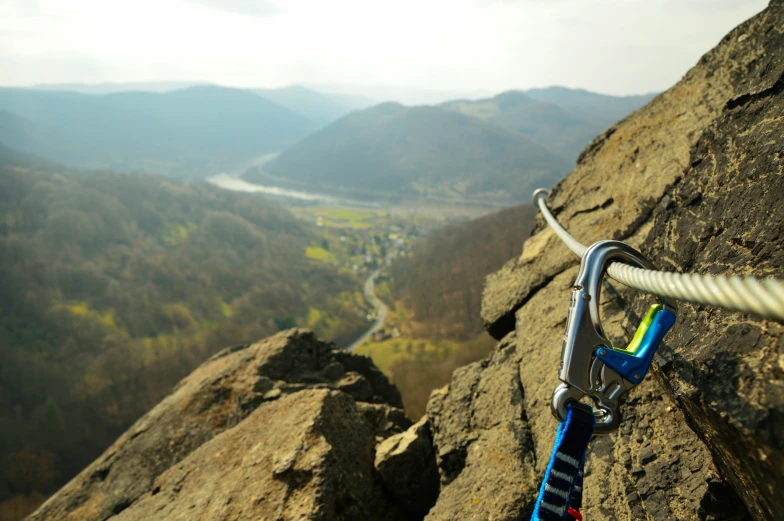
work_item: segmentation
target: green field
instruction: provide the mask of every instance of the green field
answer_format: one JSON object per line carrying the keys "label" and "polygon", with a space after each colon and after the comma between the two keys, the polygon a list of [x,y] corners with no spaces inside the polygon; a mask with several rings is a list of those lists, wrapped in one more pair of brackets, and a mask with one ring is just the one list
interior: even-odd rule
{"label": "green field", "polygon": [[342,206],[315,206],[311,207],[303,207],[292,209],[298,216],[320,226],[345,229],[348,228],[361,230],[372,228],[374,225],[386,223],[388,214],[384,211],[378,210],[359,209]]}
{"label": "green field", "polygon": [[379,342],[368,341],[356,349],[356,353],[370,357],[382,372],[391,377],[394,366],[402,362],[409,362],[418,361],[424,363],[435,363],[443,361],[460,348],[460,343],[451,341],[441,341],[437,340],[400,337]]}

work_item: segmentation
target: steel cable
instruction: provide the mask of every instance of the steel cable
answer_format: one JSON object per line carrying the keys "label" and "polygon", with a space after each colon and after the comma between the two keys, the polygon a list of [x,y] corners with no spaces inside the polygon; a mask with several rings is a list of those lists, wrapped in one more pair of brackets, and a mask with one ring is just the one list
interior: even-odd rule
{"label": "steel cable", "polygon": [[[677,273],[648,270],[617,262],[611,262],[606,271],[614,279],[630,287],[662,297],[719,307],[735,311],[751,313],[784,323],[784,283],[774,278],[765,279],[761,281],[755,277],[723,276],[704,275],[691,273]],[[539,189],[534,192],[533,198],[547,223],[570,250],[581,259],[587,248],[568,233],[552,214],[546,204],[547,190]]]}

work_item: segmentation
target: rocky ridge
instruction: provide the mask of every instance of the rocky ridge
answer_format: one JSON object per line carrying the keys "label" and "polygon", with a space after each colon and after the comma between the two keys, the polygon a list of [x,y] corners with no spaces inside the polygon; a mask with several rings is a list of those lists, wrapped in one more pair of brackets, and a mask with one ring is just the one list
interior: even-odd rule
{"label": "rocky ridge", "polygon": [[[637,246],[663,270],[784,277],[782,247],[784,176],[784,3],[774,0],[766,10],[733,30],[674,87],[597,138],[583,153],[576,169],[551,192],[548,203],[564,226],[584,243],[609,238],[624,240]],[[630,394],[621,431],[594,441],[586,479],[586,514],[588,518],[635,519],[776,519],[784,508],[784,500],[774,492],[784,485],[784,329],[781,324],[718,309],[681,303],[677,322],[656,358],[651,378]],[[489,331],[499,338],[513,331],[525,403],[519,412],[527,418],[535,441],[537,474],[542,474],[555,427],[546,405],[557,382],[558,354],[568,302],[569,287],[575,277],[577,260],[540,220],[522,255],[488,278],[483,300],[483,317]],[[651,298],[613,284],[603,295],[602,318],[620,344],[629,338]],[[508,393],[507,400],[517,401],[515,393]]]}
{"label": "rocky ridge", "polygon": [[180,519],[408,519],[404,508],[399,507],[395,495],[387,492],[374,466],[376,442],[405,431],[411,424],[403,412],[399,393],[368,358],[333,349],[334,345],[318,341],[310,331],[293,329],[251,345],[238,346],[219,352],[178,384],[173,393],[138,421],[101,456],[28,518],[32,520]]}
{"label": "rocky ridge", "polygon": [[[557,426],[549,411],[572,282],[577,274],[577,261],[540,219],[522,254],[486,280],[482,316],[499,343],[488,359],[457,369],[449,386],[432,393],[425,418],[414,425],[402,414],[399,394],[366,358],[339,351],[302,330],[293,330],[252,345],[229,349],[208,360],[92,464],[31,516],[30,520],[329,519],[528,520]],[[584,243],[613,237],[638,246],[663,270],[784,277],[784,95],[784,0],[774,0],[766,10],[732,31],[672,88],[602,134],[582,153],[575,171],[551,191],[548,203],[565,227]],[[676,324],[659,351],[648,378],[628,394],[619,431],[593,440],[586,469],[584,513],[587,519],[753,521],[781,519],[784,497],[776,493],[784,484],[784,326],[755,317],[681,303]],[[601,295],[602,320],[614,343],[626,342],[651,298],[609,281]]]}

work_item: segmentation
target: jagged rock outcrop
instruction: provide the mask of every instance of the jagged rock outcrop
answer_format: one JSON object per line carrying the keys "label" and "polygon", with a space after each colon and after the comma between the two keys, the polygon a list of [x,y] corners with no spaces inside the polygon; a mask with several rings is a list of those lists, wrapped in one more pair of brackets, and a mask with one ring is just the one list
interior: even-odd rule
{"label": "jagged rock outcrop", "polygon": [[[735,29],[675,86],[597,138],[581,156],[576,170],[552,191],[548,203],[568,230],[585,243],[608,238],[621,239],[641,248],[663,270],[784,276],[784,174],[784,2],[776,0],[760,14]],[[587,468],[584,512],[589,519],[658,519],[776,520],[784,509],[784,496],[775,493],[784,486],[784,331],[781,324],[740,314],[682,303],[678,319],[646,382],[631,392],[624,410],[625,420],[617,433],[594,440]],[[515,330],[513,349],[507,336],[489,360],[503,356],[516,361],[524,399],[519,412],[527,418],[535,449],[532,470],[542,476],[557,425],[549,411],[550,394],[558,382],[556,375],[570,289],[577,272],[576,260],[540,219],[521,256],[487,279],[482,312],[489,331],[499,338]],[[629,337],[651,298],[619,285],[603,293],[603,322],[620,344]],[[476,378],[492,378],[492,387],[505,390],[497,401],[516,404],[521,393],[479,366]],[[428,411],[435,426],[442,421],[436,406],[445,398],[435,394]],[[453,499],[448,486],[443,487],[433,512]],[[497,497],[515,493],[516,485],[504,484],[492,493]],[[469,466],[457,469],[440,461],[442,471],[459,477]],[[448,393],[463,393],[458,373]],[[451,437],[473,432],[455,425]],[[517,507],[525,509],[529,499],[521,499]],[[481,468],[490,469],[492,464],[479,460]],[[494,519],[520,519],[511,514]],[[443,452],[436,436],[437,454]]]}
{"label": "jagged rock outcrop", "polygon": [[437,498],[439,490],[439,475],[433,450],[432,434],[426,416],[405,432],[394,435],[382,441],[376,448],[375,466],[387,491],[398,500],[402,508],[414,519],[422,519],[432,507]]}
{"label": "jagged rock outcrop", "polygon": [[513,335],[500,344],[489,360],[478,362],[456,370],[448,388],[431,394],[427,411],[432,425],[442,487],[436,504],[427,516],[427,520],[476,519],[518,519],[528,512],[537,492],[533,441],[524,408],[524,391],[520,381],[518,367],[521,359],[517,356]]}
{"label": "jagged rock outcrop", "polygon": [[118,521],[160,519],[225,519],[253,521],[260,519],[312,520],[359,519],[399,520],[406,518],[393,502],[387,499],[374,475],[373,460],[375,437],[357,409],[353,399],[345,393],[321,389],[301,391],[260,406],[245,420],[206,443],[156,479],[151,490],[113,518]]}
{"label": "jagged rock outcrop", "polygon": [[30,521],[132,519],[275,519],[407,519],[394,500],[385,492],[374,469],[376,441],[405,431],[411,424],[403,412],[399,393],[368,358],[340,351],[303,330],[291,330],[254,344],[232,347],[215,355],[178,384],[173,393],[137,422],[101,456],[29,517]]}
{"label": "jagged rock outcrop", "polygon": [[[703,133],[693,150],[684,176],[657,208],[653,227],[642,247],[665,270],[784,277],[784,72],[784,25],[781,18],[771,34],[778,36],[768,45],[740,95],[729,101],[721,117]],[[757,519],[784,515],[784,500],[780,492],[784,484],[784,327],[780,324],[719,310],[682,304],[679,323],[660,354],[657,377],[685,412],[689,423],[710,448],[719,467]],[[640,314],[643,305],[637,297],[633,310]]]}

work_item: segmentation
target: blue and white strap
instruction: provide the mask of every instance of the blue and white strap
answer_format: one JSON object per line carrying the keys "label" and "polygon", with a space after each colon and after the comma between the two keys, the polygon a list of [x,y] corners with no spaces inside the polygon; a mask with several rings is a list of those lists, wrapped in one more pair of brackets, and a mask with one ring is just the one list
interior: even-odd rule
{"label": "blue and white strap", "polygon": [[593,432],[595,419],[590,408],[576,402],[570,402],[567,406],[567,417],[559,426],[553,450],[530,521],[566,521],[570,519],[582,520],[579,511],[582,500],[582,486],[583,470],[587,448]]}

